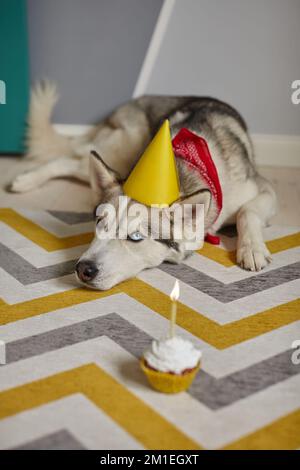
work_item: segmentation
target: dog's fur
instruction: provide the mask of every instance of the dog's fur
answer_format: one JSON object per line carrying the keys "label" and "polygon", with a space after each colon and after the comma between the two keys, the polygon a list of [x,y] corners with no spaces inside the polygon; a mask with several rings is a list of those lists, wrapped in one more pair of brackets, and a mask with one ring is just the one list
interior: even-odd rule
{"label": "dog's fur", "polygon": [[[254,271],[263,269],[271,258],[263,239],[262,228],[275,212],[276,196],[270,183],[258,174],[255,164],[252,144],[244,121],[237,111],[230,106],[216,99],[205,97],[146,96],[133,100],[118,108],[90,132],[83,136],[71,138],[57,134],[50,122],[51,113],[57,99],[56,88],[48,83],[36,87],[32,93],[28,131],[28,156],[40,162],[38,167],[17,177],[10,188],[17,192],[29,191],[56,177],[73,177],[90,183],[98,204],[103,201],[112,203],[118,209],[118,196],[122,194],[121,181],[125,179],[141,154],[165,118],[169,119],[173,137],[183,126],[205,138],[218,171],[223,194],[223,210],[214,224],[216,208],[209,192],[193,171],[180,158],[176,161],[180,178],[181,203],[203,203],[205,207],[205,231],[215,232],[223,226],[236,223],[238,232],[237,263],[245,269]],[[100,240],[96,235],[94,241],[80,259],[79,267],[93,265],[94,272],[92,280],[84,276],[84,269],[77,269],[77,274],[82,282],[97,289],[107,289],[149,267],[157,266],[164,261],[181,262],[187,254],[185,240],[156,240],[148,238],[139,243],[128,240]],[[96,150],[102,157],[90,156],[91,150]],[[128,207],[133,202],[129,200]]]}

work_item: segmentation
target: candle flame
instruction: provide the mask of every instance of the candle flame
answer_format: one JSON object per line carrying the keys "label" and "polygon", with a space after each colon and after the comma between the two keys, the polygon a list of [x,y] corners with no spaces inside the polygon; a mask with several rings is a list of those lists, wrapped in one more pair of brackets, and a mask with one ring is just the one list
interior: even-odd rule
{"label": "candle flame", "polygon": [[173,301],[177,301],[179,297],[180,293],[179,283],[177,279],[176,280],[174,286],[170,294],[170,299]]}

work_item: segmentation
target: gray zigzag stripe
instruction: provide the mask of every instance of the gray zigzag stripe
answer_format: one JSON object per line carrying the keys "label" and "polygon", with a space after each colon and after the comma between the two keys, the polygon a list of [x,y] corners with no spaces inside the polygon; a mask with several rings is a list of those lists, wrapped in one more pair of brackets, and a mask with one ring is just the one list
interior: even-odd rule
{"label": "gray zigzag stripe", "polygon": [[82,223],[90,222],[94,220],[93,214],[88,212],[76,212],[62,211],[48,210],[47,212],[51,214],[53,216],[65,223],[71,225]]}
{"label": "gray zigzag stripe", "polygon": [[228,284],[224,284],[202,272],[183,264],[179,265],[174,265],[165,263],[159,267],[161,270],[175,277],[196,289],[212,297],[221,302],[226,303],[272,288],[299,278],[300,268],[300,261],[292,264],[278,268],[268,272],[255,275],[250,278],[245,279]]}
{"label": "gray zigzag stripe", "polygon": [[[7,343],[6,350],[7,364],[68,346],[104,335],[107,336],[135,357],[139,358],[145,349],[150,345],[152,338],[141,330],[115,313],[107,315],[63,327],[30,337]],[[289,350],[220,379],[215,378],[201,369],[188,393],[211,409],[219,409],[286,379],[300,372],[300,367],[292,364],[291,359],[292,351]]]}
{"label": "gray zigzag stripe", "polygon": [[63,276],[74,272],[76,261],[71,260],[47,266],[41,268],[37,268],[13,251],[4,245],[0,243],[0,267],[1,267],[12,276],[24,285],[28,285],[39,282]]}
{"label": "gray zigzag stripe", "polygon": [[63,429],[54,433],[52,433],[42,437],[23,444],[9,449],[10,450],[83,450],[86,448],[68,431]]}
{"label": "gray zigzag stripe", "polygon": [[[225,303],[274,287],[293,280],[299,278],[300,266],[300,261],[293,264],[276,269],[270,272],[259,274],[247,279],[234,282],[230,284],[225,284],[199,271],[184,265],[173,265],[165,263],[158,268],[174,276],[198,290],[205,293],[219,301]],[[0,243],[0,266],[11,275],[24,285],[28,285],[47,280],[60,277],[74,272],[75,265],[77,260],[71,260],[40,268],[35,267],[19,255],[4,245]]]}

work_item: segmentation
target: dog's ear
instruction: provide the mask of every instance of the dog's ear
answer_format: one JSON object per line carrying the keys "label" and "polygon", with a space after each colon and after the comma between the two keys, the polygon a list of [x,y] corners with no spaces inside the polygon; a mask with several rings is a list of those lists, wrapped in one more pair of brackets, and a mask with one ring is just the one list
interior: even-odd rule
{"label": "dog's ear", "polygon": [[191,211],[185,212],[183,214],[183,219],[185,223],[190,224],[194,226],[198,223],[197,216],[199,213],[197,210],[197,204],[203,204],[204,208],[204,222],[211,206],[211,202],[212,196],[210,190],[206,189],[201,189],[197,191],[188,195],[183,196],[174,203],[174,207],[177,204],[183,205],[187,204],[191,205]]}
{"label": "dog's ear", "polygon": [[[201,189],[190,194],[181,197],[176,201],[174,203],[174,209],[176,212],[176,205],[184,206],[189,205],[191,206],[186,210],[185,206],[182,212],[180,218],[176,219],[176,213],[174,212],[173,224],[175,237],[176,238],[176,229],[183,230],[183,236],[185,240],[189,240],[191,244],[190,247],[185,246],[189,250],[194,250],[200,248],[203,240],[191,240],[188,235],[191,229],[193,235],[201,236],[202,239],[201,231],[205,229],[207,223],[206,219],[211,207],[212,196],[210,190],[206,189]],[[204,206],[202,211],[196,206],[201,204]],[[181,226],[178,225],[180,222]],[[210,218],[209,214],[208,218]],[[203,234],[204,237],[204,230]]]}
{"label": "dog's ear", "polygon": [[91,187],[97,198],[97,202],[103,198],[105,194],[114,192],[120,189],[121,179],[119,174],[107,165],[101,156],[97,152],[93,150],[90,155],[90,181]]}
{"label": "dog's ear", "polygon": [[189,195],[187,195],[182,197],[177,201],[176,202],[180,204],[191,204],[196,206],[196,204],[203,204],[204,206],[204,215],[205,217],[208,213],[210,207],[211,201],[212,196],[210,190],[206,189],[201,189]]}

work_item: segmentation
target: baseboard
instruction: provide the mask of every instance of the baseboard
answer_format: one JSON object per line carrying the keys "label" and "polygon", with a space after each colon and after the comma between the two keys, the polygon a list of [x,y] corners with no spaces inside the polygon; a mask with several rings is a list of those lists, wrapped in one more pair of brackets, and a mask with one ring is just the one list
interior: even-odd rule
{"label": "baseboard", "polygon": [[278,135],[252,134],[254,144],[257,164],[261,166],[292,167],[300,167],[300,136]]}
{"label": "baseboard", "polygon": [[[300,136],[278,135],[254,134],[252,136],[254,144],[257,164],[261,166],[292,167],[300,167]],[[67,124],[56,124],[55,127],[60,133],[74,136],[86,133],[94,127],[89,125]]]}
{"label": "baseboard", "polygon": [[78,136],[86,133],[94,128],[94,126],[93,125],[73,124],[54,124],[54,128],[60,133],[65,135],[74,136]]}

